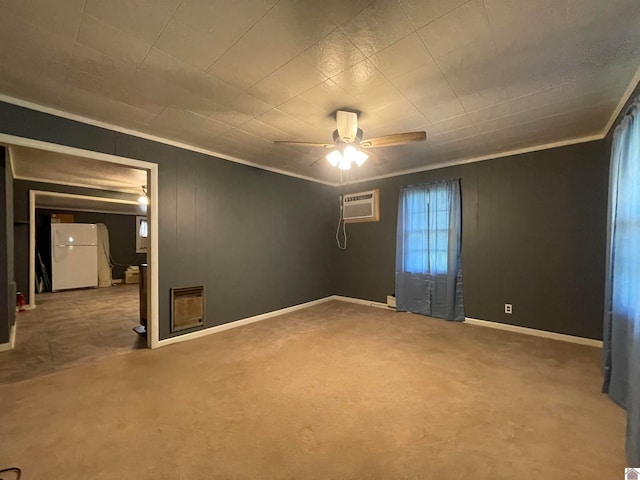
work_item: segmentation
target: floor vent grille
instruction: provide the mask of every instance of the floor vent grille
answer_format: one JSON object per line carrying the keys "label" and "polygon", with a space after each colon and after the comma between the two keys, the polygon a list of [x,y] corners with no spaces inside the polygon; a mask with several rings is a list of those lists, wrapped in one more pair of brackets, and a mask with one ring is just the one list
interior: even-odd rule
{"label": "floor vent grille", "polygon": [[171,321],[171,331],[175,332],[204,325],[204,308],[205,304],[204,297],[204,286],[196,286],[194,287],[171,288],[171,295],[172,312]]}

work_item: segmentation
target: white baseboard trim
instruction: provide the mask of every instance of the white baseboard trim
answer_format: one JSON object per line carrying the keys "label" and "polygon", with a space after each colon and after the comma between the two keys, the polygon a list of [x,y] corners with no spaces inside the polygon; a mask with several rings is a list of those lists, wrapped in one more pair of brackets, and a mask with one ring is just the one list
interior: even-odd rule
{"label": "white baseboard trim", "polygon": [[341,301],[358,304],[373,307],[379,308],[383,308],[388,310],[392,310],[385,303],[377,302],[366,300],[350,297],[341,296],[337,295],[333,295],[330,299]]}
{"label": "white baseboard trim", "polygon": [[[254,316],[217,326],[162,340],[158,342],[158,347],[179,343],[210,335],[296,311],[333,300],[340,301],[388,310],[392,310],[384,303],[336,295],[327,297]],[[545,338],[595,347],[602,348],[602,341],[552,332],[511,325],[465,317],[464,323]],[[15,343],[15,324],[11,336]],[[1,344],[0,351],[4,350],[2,346],[10,344]]]}
{"label": "white baseboard trim", "polygon": [[7,343],[0,344],[0,352],[12,350],[15,346],[16,336],[17,325],[17,321],[12,327],[10,334],[9,342]]}
{"label": "white baseboard trim", "polygon": [[601,348],[603,345],[602,341],[598,340],[558,333],[517,326],[466,317],[464,323],[468,324],[503,330],[523,334],[545,338],[567,342]]}
{"label": "white baseboard trim", "polygon": [[302,309],[317,305],[333,300],[333,296],[329,296],[323,298],[292,306],[239,320],[181,335],[161,340],[158,343],[158,347],[160,347],[191,340],[253,323],[296,311]]}

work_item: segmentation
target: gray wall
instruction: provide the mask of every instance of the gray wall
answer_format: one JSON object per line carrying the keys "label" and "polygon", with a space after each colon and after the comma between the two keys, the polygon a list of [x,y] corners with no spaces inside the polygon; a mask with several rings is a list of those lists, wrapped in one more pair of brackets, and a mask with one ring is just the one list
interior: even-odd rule
{"label": "gray wall", "polygon": [[[349,248],[338,253],[334,288],[337,294],[382,302],[394,291],[395,243],[398,197],[400,186],[451,178],[461,178],[463,206],[463,265],[465,314],[470,317],[597,339],[602,337],[608,161],[604,140],[363,183],[342,187],[341,192],[354,192],[376,188],[380,189],[381,222],[347,225]],[[513,315],[504,314],[504,303],[513,303]]]}
{"label": "gray wall", "polygon": [[[121,280],[128,265],[139,265],[146,262],[146,254],[136,254],[136,216],[132,215],[77,211],[54,209],[36,209],[36,229],[43,227],[47,229],[46,224],[50,222],[51,215],[57,213],[66,213],[74,215],[74,223],[101,223],[107,226],[109,234],[110,255],[115,263],[112,268],[112,278]],[[41,254],[48,253],[46,264],[50,273],[50,227],[48,233],[47,252],[42,252],[41,246]]]}
{"label": "gray wall", "polygon": [[[161,339],[169,336],[169,287],[205,283],[207,290],[207,327],[337,293],[382,302],[394,289],[395,233],[399,186],[446,178],[461,177],[463,192],[463,258],[466,316],[593,338],[601,338],[608,164],[608,153],[605,140],[348,186],[336,189],[276,174],[119,133],[0,103],[0,132],[159,163],[160,199],[159,210]],[[349,250],[338,252],[334,240],[338,193],[381,188],[382,221],[375,223],[348,225]],[[16,214],[23,209],[24,192],[16,192]],[[503,304],[513,303],[514,314],[504,315]]]}
{"label": "gray wall", "polygon": [[0,184],[2,188],[0,195],[0,209],[5,212],[4,222],[0,222],[0,320],[0,344],[9,342],[11,327],[15,320],[15,299],[13,252],[14,244],[13,193],[13,180],[9,162],[6,156],[6,150],[0,146]]}
{"label": "gray wall", "polygon": [[205,284],[207,298],[206,327],[224,323],[320,298],[332,294],[330,259],[333,255],[331,212],[327,200],[333,188],[265,171],[147,140],[68,120],[0,102],[0,132],[90,150],[157,163],[159,167],[159,255],[160,337],[169,338],[169,288]]}

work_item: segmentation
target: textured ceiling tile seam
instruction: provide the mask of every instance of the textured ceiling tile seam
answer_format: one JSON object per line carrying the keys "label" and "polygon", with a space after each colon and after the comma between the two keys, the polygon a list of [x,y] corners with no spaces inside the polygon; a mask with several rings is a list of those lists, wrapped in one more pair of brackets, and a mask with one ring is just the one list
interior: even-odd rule
{"label": "textured ceiling tile seam", "polygon": [[[601,106],[608,106],[608,102],[600,102],[587,106],[589,107],[578,107],[551,115],[535,118],[534,120],[522,121],[520,122],[514,118],[512,120],[509,125],[503,128],[497,128],[494,130],[483,131],[483,134],[493,134],[516,127],[522,127],[531,124],[533,124],[544,121],[551,121],[560,117],[579,112],[585,110],[585,108],[593,108]],[[491,123],[490,122],[482,122],[484,123]],[[558,140],[562,141],[563,139]]]}
{"label": "textured ceiling tile seam", "polygon": [[[427,117],[425,113],[421,111],[421,109],[417,106],[415,102],[410,99],[405,93],[403,93],[393,81],[394,80],[389,79],[387,75],[376,67],[374,63],[372,62],[373,67],[386,79],[396,92],[400,94],[409,103],[415,108],[417,112],[419,112],[424,116],[427,121],[424,125],[417,128],[422,128],[427,125],[434,125]],[[405,38],[415,33],[415,31],[410,34],[404,37]],[[369,57],[372,58],[375,54]],[[401,41],[401,39],[397,41]]]}
{"label": "textured ceiling tile seam", "polygon": [[[23,21],[60,35],[63,40],[11,25],[11,18],[0,19],[2,43],[16,48],[0,53],[1,62],[10,68],[0,75],[0,89],[11,96],[39,101],[116,125],[171,138],[196,148],[218,150],[263,164],[332,181],[337,177],[323,164],[309,171],[302,168],[307,151],[279,148],[265,139],[237,131],[230,142],[219,137],[239,126],[264,138],[276,139],[281,131],[310,142],[336,128],[330,113],[344,107],[362,111],[360,126],[369,137],[400,131],[427,130],[430,141],[420,145],[379,150],[384,162],[360,170],[357,175],[375,175],[432,163],[533,146],[556,139],[576,138],[601,131],[640,61],[639,36],[628,29],[640,13],[636,0],[613,0],[609,8],[594,0],[581,0],[567,23],[566,3],[571,0],[538,0],[534,3],[503,0],[353,0],[347,4],[334,0],[308,4],[302,0],[242,0],[221,8],[203,0],[158,0],[128,4],[126,0],[114,0],[123,8],[114,9],[99,0],[68,0],[74,8],[43,4],[38,10],[18,0],[0,0]],[[242,39],[213,69],[202,74],[203,68],[238,38]],[[220,33],[205,37],[177,26],[176,18],[199,30]],[[530,13],[552,3],[559,7],[538,15]],[[50,69],[56,78],[46,81],[38,73]],[[78,41],[90,48],[69,49]],[[267,9],[278,9],[259,21]],[[512,45],[505,53],[494,51]],[[128,34],[119,35],[114,26]]]}
{"label": "textured ceiling tile seam", "polygon": [[[413,27],[415,33],[418,34],[418,37],[427,53],[431,58],[440,72],[440,73],[447,83],[449,87],[454,94],[457,100],[464,111],[467,115],[469,113],[464,105],[460,99],[458,94],[455,90],[451,84],[450,80],[447,78],[432,52],[430,50],[423,37],[419,34],[413,21],[409,16],[406,11],[400,0],[398,0],[400,6],[405,13],[410,22]],[[466,5],[473,0],[470,0],[462,4],[437,18],[441,19],[448,15],[449,15],[456,10]],[[436,19],[421,28],[423,28],[428,25],[436,21]],[[423,112],[419,109],[425,116],[427,116],[426,112]]]}
{"label": "textured ceiling tile seam", "polygon": [[[348,34],[340,29],[341,33],[347,37],[358,51],[362,54],[366,61],[370,62],[375,70],[387,80],[399,94],[403,97],[418,111],[424,114],[411,99],[407,97],[387,75],[379,69],[377,67],[374,61],[371,61],[379,52],[390,47],[412,35],[417,34],[417,32],[414,23],[412,22],[400,0],[397,1],[400,7],[409,20],[413,28],[413,30],[385,47],[384,49],[377,51],[368,56],[349,38]],[[338,73],[329,79],[331,80],[344,72],[345,71]],[[363,11],[370,6],[373,2],[361,11]],[[421,39],[420,39],[423,44],[423,48],[427,49]],[[427,51],[429,55],[431,54]]]}
{"label": "textured ceiling tile seam", "polygon": [[[263,81],[286,67],[290,64],[310,51],[321,41],[331,35],[336,29],[334,29],[327,35],[284,63],[249,87],[243,90],[244,93],[252,97],[258,99],[249,92]],[[325,75],[324,73],[314,66],[315,71],[322,76],[323,80],[318,82],[310,87],[281,102],[275,104],[271,104],[262,100],[257,99],[272,106],[272,110],[283,104],[311,90],[330,78]]]}
{"label": "textured ceiling tile seam", "polygon": [[[260,101],[269,105],[274,109],[278,106],[315,87],[317,84],[302,92],[276,105],[270,104],[262,100],[258,99],[249,92],[263,81],[283,68],[292,62],[318,44],[318,43],[331,34],[331,31],[330,33],[301,52],[278,66],[273,70],[269,72],[247,87],[241,89],[242,92]],[[214,66],[216,62],[222,58],[232,47],[228,47],[230,48],[211,65],[204,71],[205,74],[222,83],[226,83],[225,81],[209,74],[209,70]],[[322,72],[316,69],[320,74],[326,77]],[[240,41],[241,37],[237,40]],[[247,30],[246,34],[250,30]],[[234,45],[238,42],[236,41]]]}
{"label": "textured ceiling tile seam", "polygon": [[84,0],[81,14],[80,15],[80,20],[79,20],[74,39],[75,42],[78,43],[78,39],[81,28],[82,23],[84,19],[87,1],[88,0]]}
{"label": "textured ceiling tile seam", "polygon": [[[365,60],[371,61],[372,58],[376,57],[379,53],[404,40],[412,35],[417,33],[415,26],[407,14],[399,0],[396,0],[407,17],[412,27],[412,31],[402,36],[388,45],[381,49],[375,51],[368,55],[360,48],[357,45],[350,37],[348,33],[344,31],[341,26],[348,22],[345,22],[338,27],[339,31],[347,38],[362,55]],[[358,13],[361,13],[372,5],[375,1],[367,7]],[[337,73],[336,76],[349,69],[348,68],[341,72]],[[375,66],[375,62],[371,63]]]}
{"label": "textured ceiling tile seam", "polygon": [[[327,81],[332,81],[333,83],[332,77],[325,77],[325,80],[314,85],[297,94],[290,98],[275,105],[272,105],[262,101],[263,100],[256,99],[272,107],[269,110],[253,117],[242,123],[237,127],[244,125],[252,120],[256,119],[261,116],[266,114],[273,110],[275,110],[293,119],[312,127],[314,126],[301,119],[293,116],[278,108],[297,98],[302,98],[307,93],[316,88],[323,83]],[[314,46],[312,46],[280,67],[275,71],[272,74],[284,67],[300,55],[304,54],[308,50]],[[246,91],[242,92],[253,98],[257,98]],[[343,90],[338,84],[336,88]],[[322,74],[319,70],[318,72]]]}
{"label": "textured ceiling tile seam", "polygon": [[278,0],[268,9],[243,32],[233,43],[208,66],[204,70],[204,72],[207,72],[239,42],[274,8],[279,4],[281,0]]}
{"label": "textured ceiling tile seam", "polygon": [[[513,111],[506,114],[493,117],[489,120],[473,120],[473,114],[485,109],[495,107],[506,105],[510,105],[515,101],[520,100],[553,90],[563,85],[567,85],[572,83],[570,80],[559,85],[554,85],[522,95],[515,96],[503,101],[494,103],[490,106],[473,109],[468,110],[468,114],[475,125],[477,126],[487,122],[501,119],[515,114]],[[531,107],[517,113],[523,113],[539,107]]]}
{"label": "textured ceiling tile seam", "polygon": [[[159,137],[155,135],[129,129],[90,118],[81,116],[21,99],[10,97],[0,93],[0,100],[12,104],[76,121],[147,139],[201,153],[236,163],[253,166],[277,173],[314,182],[336,187],[341,186],[340,182],[333,182],[268,167],[258,164],[230,155]],[[603,131],[591,137],[583,137],[504,152],[476,157],[471,156],[465,159],[450,160],[445,162],[392,172],[377,176],[366,177],[352,180],[352,183],[357,183],[398,176],[457,165],[510,156],[564,146],[600,140],[605,138],[607,132]],[[620,106],[624,105],[633,91],[631,83],[625,95],[620,101]],[[634,79],[640,80],[640,68]],[[8,140],[3,143],[10,144],[12,140]],[[615,120],[615,111],[611,121]]]}
{"label": "textured ceiling tile seam", "polygon": [[403,0],[397,0],[414,27],[416,31],[425,27],[444,17],[459,8],[462,7],[473,0],[467,0],[463,3],[452,8],[432,19],[426,23],[417,27],[406,10],[406,8],[403,4]]}
{"label": "textured ceiling tile seam", "polygon": [[182,4],[184,0],[180,0],[175,7],[165,23],[156,37],[152,43],[151,41],[151,45],[141,62],[141,64],[143,63],[158,41],[161,37],[167,27],[174,17],[175,14],[178,10]]}
{"label": "textured ceiling tile seam", "polygon": [[347,23],[355,17],[359,15],[365,10],[370,7],[372,7],[370,6],[378,0],[370,0],[364,7],[357,11],[352,15],[347,18],[343,21],[338,24],[335,26],[339,27]]}
{"label": "textured ceiling tile seam", "polygon": [[[480,156],[471,156],[464,158],[459,158],[408,169],[398,171],[375,176],[365,177],[351,180],[350,183],[354,184],[389,178],[438,169],[495,159],[502,158],[555,148],[601,140],[606,136],[601,133],[588,137],[581,137],[558,141],[546,144],[541,144],[536,146],[498,152]],[[332,186],[342,186],[340,183],[336,183]]]}

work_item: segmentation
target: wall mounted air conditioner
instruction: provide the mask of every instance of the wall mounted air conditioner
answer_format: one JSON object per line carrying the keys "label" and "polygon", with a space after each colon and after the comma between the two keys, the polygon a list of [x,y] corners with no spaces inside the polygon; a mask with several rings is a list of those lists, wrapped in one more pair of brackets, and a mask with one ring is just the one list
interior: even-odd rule
{"label": "wall mounted air conditioner", "polygon": [[350,194],[343,195],[343,219],[345,223],[366,222],[370,222],[379,221],[380,217],[379,210],[379,189]]}

